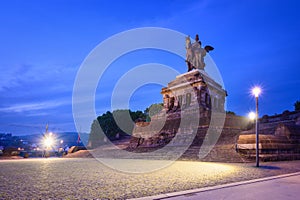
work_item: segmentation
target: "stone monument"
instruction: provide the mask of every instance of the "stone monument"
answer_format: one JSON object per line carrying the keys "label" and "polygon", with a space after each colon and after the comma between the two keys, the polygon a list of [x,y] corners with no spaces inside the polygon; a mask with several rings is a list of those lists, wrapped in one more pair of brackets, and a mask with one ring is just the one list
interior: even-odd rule
{"label": "stone monument", "polygon": [[[210,125],[212,112],[214,114],[214,118],[218,117],[218,113],[224,116],[225,114],[224,106],[227,93],[222,86],[218,83],[205,72],[204,56],[214,47],[206,46],[203,50],[198,35],[196,35],[195,43],[191,44],[189,37],[186,37],[186,60],[188,67],[188,72],[179,75],[173,80],[169,82],[167,86],[161,89],[163,104],[163,108],[161,112],[151,118],[151,122],[136,122],[128,148],[131,151],[149,151],[166,146],[180,146],[188,144],[190,148],[196,148],[199,150],[205,138],[210,137],[208,130]],[[195,124],[189,123],[190,119],[197,120]],[[191,136],[195,131],[195,135]],[[219,127],[213,127],[217,129]]]}
{"label": "stone monument", "polygon": [[[236,162],[244,162],[255,157],[255,138],[254,129],[249,128],[249,122],[245,117],[237,116],[233,114],[225,114],[224,106],[227,93],[222,86],[206,73],[204,58],[206,54],[215,48],[208,46],[202,47],[197,34],[194,43],[191,43],[190,36],[186,37],[186,60],[188,68],[188,72],[179,75],[173,80],[169,82],[167,86],[161,89],[163,104],[163,108],[161,112],[151,117],[151,122],[136,122],[129,145],[127,150],[137,152],[155,152],[164,148],[168,147],[166,153],[172,157],[172,151],[175,152],[184,146],[188,145],[181,157],[183,159],[187,159],[207,161]],[[285,111],[282,115],[270,117],[264,116],[260,121],[260,159],[267,161],[270,160],[287,160],[300,159],[300,112],[289,112]],[[222,121],[222,124],[214,123],[214,121]],[[190,123],[189,121],[196,121],[196,123]],[[153,159],[161,159],[156,157]]]}

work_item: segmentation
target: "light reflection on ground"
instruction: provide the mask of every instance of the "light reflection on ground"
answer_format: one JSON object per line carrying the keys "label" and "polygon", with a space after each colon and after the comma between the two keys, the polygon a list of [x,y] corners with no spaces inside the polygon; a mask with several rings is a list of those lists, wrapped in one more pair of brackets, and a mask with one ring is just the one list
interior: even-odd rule
{"label": "light reflection on ground", "polygon": [[[265,163],[261,164],[269,167],[255,168],[254,163],[240,164],[214,163],[205,162],[177,161],[171,165],[158,171],[140,174],[128,173],[124,173],[117,171],[105,166],[95,159],[79,158],[74,159],[56,158],[39,158],[35,159],[7,160],[0,160],[0,199],[98,199],[111,199],[122,198],[120,199],[139,197],[191,189],[257,178],[300,171],[300,161]],[[131,165],[137,162],[146,166],[152,165],[154,163],[163,161],[143,160],[116,159],[112,161],[120,165]]]}

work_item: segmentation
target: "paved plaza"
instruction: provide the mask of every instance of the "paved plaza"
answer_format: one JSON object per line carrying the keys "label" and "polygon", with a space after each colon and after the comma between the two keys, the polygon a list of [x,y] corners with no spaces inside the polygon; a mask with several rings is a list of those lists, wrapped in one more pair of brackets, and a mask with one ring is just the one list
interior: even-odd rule
{"label": "paved plaza", "polygon": [[[52,158],[48,159],[36,159],[0,160],[0,199],[124,199],[144,197],[188,190],[207,187],[272,176],[283,174],[298,172],[300,171],[300,161],[274,162],[262,163],[262,167],[258,168],[254,167],[254,163],[235,164],[181,161],[176,161],[171,165],[162,169],[153,172],[143,173],[127,173],[118,171],[104,165],[96,159],[90,158]],[[112,162],[122,165],[150,166],[159,161],[151,160],[138,160],[116,159]],[[285,185],[285,182],[280,183]]]}
{"label": "paved plaza", "polygon": [[299,199],[300,193],[299,189],[300,183],[300,172],[295,172],[297,173],[293,173],[275,176],[238,182],[208,187],[201,188],[190,190],[171,193],[161,194],[160,195],[137,198],[134,200],[150,200],[154,199],[157,200],[161,199],[170,200],[189,200],[210,199],[217,200],[215,199],[230,200],[263,200],[267,199],[278,200],[294,200]]}

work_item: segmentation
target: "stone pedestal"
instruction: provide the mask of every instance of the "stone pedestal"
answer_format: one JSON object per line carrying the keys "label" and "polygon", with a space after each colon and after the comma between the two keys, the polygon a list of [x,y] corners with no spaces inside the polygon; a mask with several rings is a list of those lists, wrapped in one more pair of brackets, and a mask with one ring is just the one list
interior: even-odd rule
{"label": "stone pedestal", "polygon": [[152,117],[150,122],[140,122],[136,123],[129,146],[129,149],[146,148],[159,148],[166,145],[177,146],[182,146],[187,144],[197,146],[201,146],[203,140],[207,133],[208,128],[210,124],[212,111],[214,114],[214,118],[217,118],[219,113],[224,115],[224,110],[225,98],[227,94],[220,84],[216,83],[204,70],[194,70],[178,76],[160,91],[163,97],[163,102],[164,108],[160,113]]}
{"label": "stone pedestal", "polygon": [[167,112],[172,111],[176,111],[180,109],[185,111],[185,109],[190,110],[200,107],[201,111],[214,109],[215,111],[224,112],[225,97],[228,95],[221,85],[214,81],[205,71],[201,70],[194,70],[178,76],[177,75],[176,79],[170,82],[167,87],[163,88],[162,89],[161,93],[163,96],[164,107]]}

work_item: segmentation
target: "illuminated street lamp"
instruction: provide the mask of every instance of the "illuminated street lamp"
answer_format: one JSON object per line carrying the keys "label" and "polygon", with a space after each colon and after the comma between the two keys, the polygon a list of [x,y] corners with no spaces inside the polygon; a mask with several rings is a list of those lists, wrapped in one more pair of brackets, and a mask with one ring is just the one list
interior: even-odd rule
{"label": "illuminated street lamp", "polygon": [[252,111],[248,113],[248,118],[252,121],[254,121],[256,118],[256,113]]}
{"label": "illuminated street lamp", "polygon": [[259,141],[258,124],[258,98],[261,92],[261,88],[257,87],[255,87],[252,89],[252,93],[255,97],[256,101],[256,111],[255,115],[256,123],[256,167],[259,167]]}
{"label": "illuminated street lamp", "polygon": [[60,140],[60,148],[64,147],[63,146],[64,141],[62,140]]}
{"label": "illuminated street lamp", "polygon": [[45,137],[43,143],[44,141],[44,145],[46,146],[46,149],[48,149],[54,144],[54,140],[53,139],[50,135]]}

